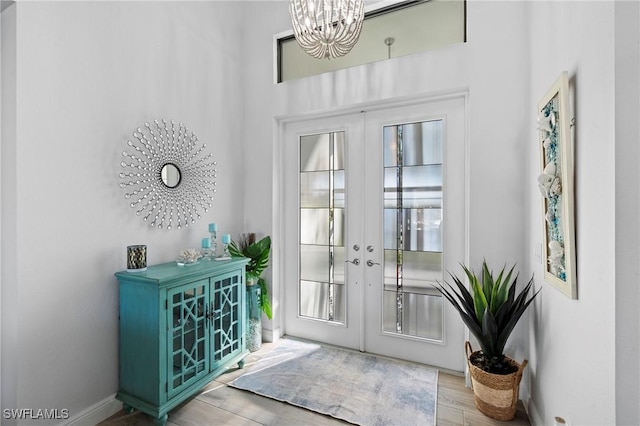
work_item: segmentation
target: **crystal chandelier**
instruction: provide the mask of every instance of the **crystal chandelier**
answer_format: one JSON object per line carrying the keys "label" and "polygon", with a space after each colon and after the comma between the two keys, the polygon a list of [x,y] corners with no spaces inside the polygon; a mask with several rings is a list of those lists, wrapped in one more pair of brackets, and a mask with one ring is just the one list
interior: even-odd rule
{"label": "crystal chandelier", "polygon": [[325,58],[329,59],[344,56],[354,47],[358,40],[362,27],[364,16],[364,0],[290,0],[290,12],[294,34],[299,45],[308,54],[316,58]]}

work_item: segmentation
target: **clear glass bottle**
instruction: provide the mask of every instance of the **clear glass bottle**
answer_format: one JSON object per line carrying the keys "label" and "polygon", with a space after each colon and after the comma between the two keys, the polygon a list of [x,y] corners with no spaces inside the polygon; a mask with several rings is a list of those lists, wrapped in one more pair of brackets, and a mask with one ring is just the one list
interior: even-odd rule
{"label": "clear glass bottle", "polygon": [[217,256],[217,231],[210,231],[210,245],[209,254],[212,260],[216,258]]}

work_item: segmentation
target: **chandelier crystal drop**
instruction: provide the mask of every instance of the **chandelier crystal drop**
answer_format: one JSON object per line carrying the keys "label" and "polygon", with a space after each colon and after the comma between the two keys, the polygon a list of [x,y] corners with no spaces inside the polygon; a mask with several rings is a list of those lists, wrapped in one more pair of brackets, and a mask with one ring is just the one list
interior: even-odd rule
{"label": "chandelier crystal drop", "polygon": [[290,0],[289,7],[294,35],[301,48],[311,56],[320,59],[325,58],[329,59],[343,56],[350,52],[357,42],[359,38],[364,18],[364,0]]}

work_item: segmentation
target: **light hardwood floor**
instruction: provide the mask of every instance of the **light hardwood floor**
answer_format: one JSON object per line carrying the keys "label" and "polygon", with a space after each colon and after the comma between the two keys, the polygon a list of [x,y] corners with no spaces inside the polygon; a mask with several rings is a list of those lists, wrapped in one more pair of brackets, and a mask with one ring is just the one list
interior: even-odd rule
{"label": "light hardwood floor", "polygon": [[[170,412],[167,426],[244,425],[276,425],[309,426],[344,425],[348,423],[333,418],[227,386],[232,381],[243,373],[274,347],[273,343],[265,343],[260,350],[251,354],[246,359],[245,369],[231,369],[212,382],[196,396]],[[508,423],[491,419],[478,411],[473,402],[473,392],[465,386],[463,377],[446,373],[440,371],[438,385],[437,426],[482,426],[505,425],[518,426],[531,425],[521,403],[515,420]],[[153,426],[153,419],[145,414],[138,412],[127,414],[120,412],[100,424],[100,426]]]}

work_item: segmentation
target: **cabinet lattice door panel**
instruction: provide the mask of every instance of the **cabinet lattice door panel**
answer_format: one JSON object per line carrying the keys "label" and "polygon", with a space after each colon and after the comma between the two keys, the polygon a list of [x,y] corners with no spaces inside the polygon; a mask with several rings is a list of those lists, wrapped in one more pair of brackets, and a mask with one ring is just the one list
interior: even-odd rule
{"label": "cabinet lattice door panel", "polygon": [[248,354],[244,340],[246,315],[245,267],[249,260],[244,258],[235,258],[230,260],[201,262],[196,265],[181,267],[174,262],[151,266],[146,271],[133,273],[123,271],[115,274],[119,281],[120,321],[119,390],[116,397],[123,402],[125,410],[139,409],[153,416],[157,425],[166,425],[169,411],[193,395],[236,362],[241,369]]}
{"label": "cabinet lattice door panel", "polygon": [[187,387],[204,375],[209,374],[209,347],[207,343],[208,322],[206,316],[208,280],[202,280],[188,286],[183,286],[168,291],[169,313],[171,322],[168,341],[170,347],[169,352],[172,362],[169,363],[168,378],[169,393],[170,397]]}
{"label": "cabinet lattice door panel", "polygon": [[240,303],[244,304],[243,296],[247,293],[240,294],[240,287],[238,284],[239,277],[234,275],[230,275],[223,278],[213,281],[211,286],[213,293],[212,297],[214,309],[213,320],[213,358],[216,363],[223,363],[241,347],[245,347],[244,336],[244,332],[241,332],[241,324],[243,324],[244,316],[239,316],[239,312],[245,312],[239,307]]}

